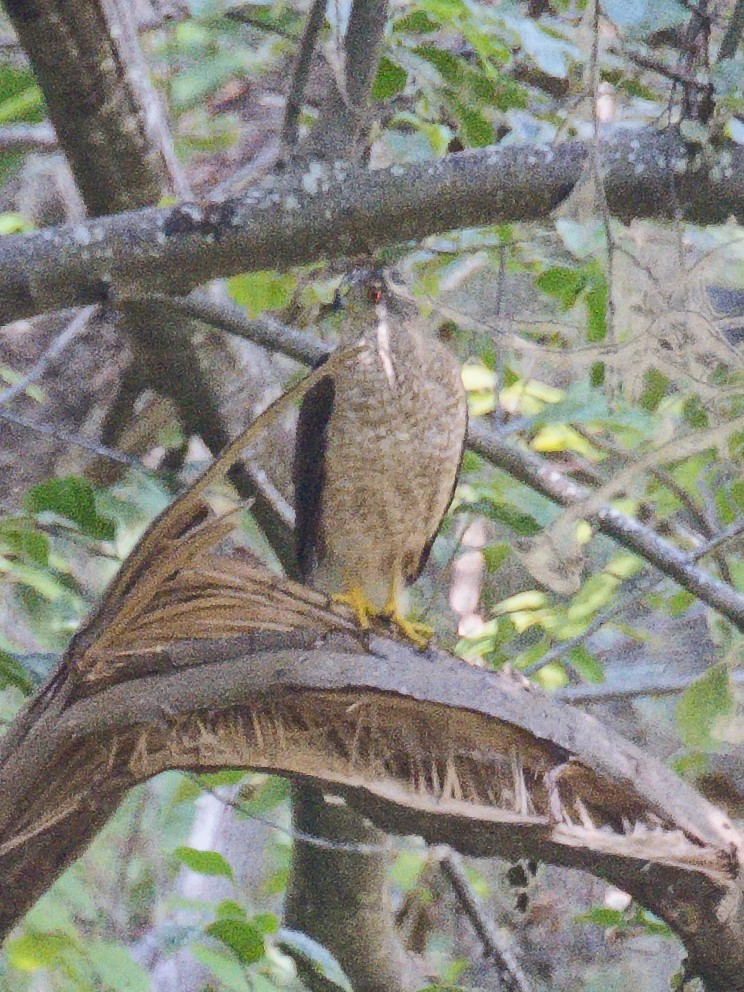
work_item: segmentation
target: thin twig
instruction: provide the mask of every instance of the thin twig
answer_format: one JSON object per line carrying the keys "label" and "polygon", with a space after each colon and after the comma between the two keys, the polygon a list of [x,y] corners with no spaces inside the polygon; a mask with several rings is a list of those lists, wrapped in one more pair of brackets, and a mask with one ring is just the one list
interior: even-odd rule
{"label": "thin twig", "polygon": [[228,19],[240,22],[265,33],[274,34],[291,41],[296,41],[298,37],[297,33],[282,27],[276,23],[268,23],[256,17],[251,17],[246,8],[226,10],[225,17]]}
{"label": "thin twig", "polygon": [[286,101],[282,132],[282,141],[286,149],[293,149],[297,143],[299,118],[302,108],[304,94],[318,37],[324,23],[327,0],[314,0],[308,15],[300,44]]}
{"label": "thin twig", "polygon": [[[705,671],[687,676],[662,677],[653,681],[624,686],[614,686],[605,684],[568,686],[556,690],[555,696],[563,701],[575,704],[595,704],[649,697],[655,698],[680,694],[704,676]],[[730,680],[737,685],[744,685],[744,671],[736,670],[729,673]]]}
{"label": "thin twig", "polygon": [[88,306],[77,313],[64,331],[55,338],[30,370],[9,388],[0,393],[0,406],[4,406],[25,393],[29,386],[41,377],[53,361],[58,357],[71,341],[85,329],[93,313],[97,310],[97,306]]}
{"label": "thin twig", "polygon": [[606,336],[609,343],[613,344],[615,340],[615,308],[613,291],[614,279],[614,240],[612,235],[610,213],[602,178],[602,159],[600,145],[600,128],[601,124],[598,113],[599,56],[600,0],[594,0],[592,48],[589,68],[590,74],[593,139],[593,163],[594,181],[601,215],[606,248],[607,262],[606,279],[607,283]]}
{"label": "thin twig", "polygon": [[148,468],[137,458],[87,439],[81,436],[61,429],[53,425],[38,423],[5,410],[0,410],[0,418],[16,425],[40,434],[89,451],[94,454],[128,466],[149,476],[158,476],[157,472]]}
{"label": "thin twig", "polygon": [[725,59],[732,58],[736,55],[744,28],[744,0],[736,0],[736,2],[719,49],[717,60],[718,63]]}
{"label": "thin twig", "polygon": [[[716,535],[716,528],[713,520],[704,507],[699,507],[691,495],[676,480],[667,470],[655,466],[649,468],[649,473],[675,496],[683,505],[700,528],[704,537],[709,540]],[[572,428],[581,436],[595,447],[619,459],[626,465],[630,463],[631,459],[628,453],[622,450],[612,443],[593,434],[580,424],[573,424]],[[729,585],[733,585],[729,567],[724,556],[718,555],[716,560],[721,576]]]}
{"label": "thin twig", "polygon": [[[554,646],[539,660],[522,670],[523,674],[527,676],[533,675],[548,665],[561,659],[573,649],[582,645],[584,641],[639,600],[647,593],[661,586],[658,570],[646,567],[625,585],[626,594],[622,600],[601,613],[580,633]],[[695,562],[709,554],[714,554],[725,543],[740,535],[744,530],[744,517],[704,543],[688,556],[691,562]]]}
{"label": "thin twig", "polygon": [[165,305],[185,316],[204,322],[227,332],[254,342],[271,351],[277,351],[303,364],[314,365],[326,358],[332,349],[321,341],[273,318],[264,316],[256,319],[249,319],[241,307],[226,299],[217,301],[214,297],[203,291],[196,291],[185,297],[175,297],[158,294],[149,294],[136,298],[141,301]]}
{"label": "thin twig", "polygon": [[498,967],[500,980],[509,992],[531,992],[531,985],[521,968],[508,944],[503,940],[480,905],[463,869],[460,857],[450,849],[439,860],[441,871],[450,883],[456,895],[487,955]]}
{"label": "thin twig", "polygon": [[670,66],[662,61],[637,52],[626,51],[625,56],[633,63],[683,85],[708,93],[712,92],[712,84],[699,78],[693,73],[678,66]]}
{"label": "thin twig", "polygon": [[251,812],[249,804],[222,795],[212,788],[205,787],[197,775],[185,772],[184,774],[198,785],[202,791],[216,799],[227,807],[233,809],[241,815],[267,827],[283,834],[294,842],[300,841],[321,848],[348,853],[363,854],[389,854],[394,849],[388,842],[378,845],[355,843],[336,842],[295,829],[290,829],[267,818]]}

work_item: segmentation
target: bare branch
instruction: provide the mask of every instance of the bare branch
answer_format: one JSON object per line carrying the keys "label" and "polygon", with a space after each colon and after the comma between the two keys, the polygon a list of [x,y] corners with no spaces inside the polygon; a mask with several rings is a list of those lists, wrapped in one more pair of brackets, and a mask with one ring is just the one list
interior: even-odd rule
{"label": "bare branch", "polygon": [[439,860],[441,870],[452,886],[488,957],[492,959],[498,967],[500,979],[507,992],[530,992],[531,985],[508,945],[504,942],[479,904],[457,855],[452,852],[446,852]]}
{"label": "bare branch", "polygon": [[[592,150],[579,141],[551,147],[527,146],[461,152],[438,160],[374,171],[339,163],[325,165],[312,161],[291,188],[281,185],[218,204],[151,208],[31,234],[7,237],[0,242],[0,322],[49,310],[153,293],[182,294],[210,278],[255,269],[308,263],[322,257],[346,257],[446,230],[480,224],[544,218],[574,189]],[[681,204],[688,219],[710,222],[744,214],[744,148],[725,149],[718,164],[697,157],[671,133],[624,131],[601,147],[608,209],[621,216],[674,216]]]}
{"label": "bare branch", "polygon": [[297,144],[298,124],[304,93],[317,40],[323,24],[327,4],[327,0],[313,0],[300,43],[291,81],[287,95],[282,132],[282,140],[286,148],[291,149]]}
{"label": "bare branch", "polygon": [[736,0],[732,13],[719,49],[717,60],[718,62],[735,56],[741,40],[742,32],[744,32],[744,0]]}
{"label": "bare branch", "polygon": [[216,327],[226,332],[251,341],[273,352],[279,352],[301,363],[313,366],[329,356],[332,349],[322,341],[268,316],[250,319],[242,308],[229,299],[217,300],[210,294],[200,291],[196,291],[186,297],[174,297],[155,294],[142,298],[144,302],[150,301]]}
{"label": "bare branch", "polygon": [[94,454],[129,467],[134,468],[148,475],[157,474],[148,469],[135,457],[83,437],[50,424],[37,423],[25,417],[0,409],[0,418],[28,430],[89,451]]}
{"label": "bare branch", "polygon": [[87,326],[93,314],[97,308],[90,305],[74,316],[66,328],[54,339],[31,369],[9,388],[0,393],[0,407],[9,403],[26,392],[29,386],[39,379],[64,350]]}
{"label": "bare branch", "polygon": [[[604,684],[567,686],[557,690],[557,696],[562,700],[575,704],[597,704],[648,697],[653,698],[680,694],[700,679],[702,673],[688,676],[660,676],[656,679],[631,685]],[[731,682],[737,685],[744,685],[744,671],[732,671],[729,676]]]}
{"label": "bare branch", "polygon": [[[732,936],[740,916],[730,852],[744,843],[723,816],[663,766],[586,715],[558,703],[528,685],[436,653],[426,655],[372,635],[367,653],[332,634],[319,646],[317,631],[308,630],[304,648],[282,649],[297,634],[274,634],[273,642],[254,637],[166,644],[153,652],[134,652],[117,668],[120,685],[94,671],[31,707],[32,720],[6,751],[0,774],[0,861],[4,869],[3,928],[8,927],[96,831],[127,787],[166,768],[256,767],[320,781],[388,830],[417,834],[477,856],[531,857],[590,870],[628,891],[678,930],[696,966],[716,990],[744,988],[744,951]],[[286,588],[268,576],[262,594],[267,604],[286,601]],[[573,810],[579,799],[598,826],[590,831]],[[636,824],[630,833],[617,826],[622,815]],[[722,900],[729,905],[728,915],[717,910]],[[40,872],[39,859],[55,868]]]}
{"label": "bare branch", "polygon": [[39,124],[13,124],[0,126],[0,152],[10,152],[48,151],[57,148],[57,139],[54,130],[50,124],[46,123]]}

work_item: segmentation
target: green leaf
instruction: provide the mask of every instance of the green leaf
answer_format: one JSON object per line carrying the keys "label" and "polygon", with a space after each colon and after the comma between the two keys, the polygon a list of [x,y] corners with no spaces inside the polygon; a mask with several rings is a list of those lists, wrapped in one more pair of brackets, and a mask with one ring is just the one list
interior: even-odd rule
{"label": "green leaf", "polygon": [[287,779],[277,776],[269,776],[256,788],[254,783],[249,781],[241,791],[239,816],[252,817],[260,816],[271,810],[275,809],[279,804],[288,800],[290,796],[290,786]]}
{"label": "green leaf", "polygon": [[606,317],[608,300],[608,287],[605,277],[596,279],[586,292],[585,298],[588,314],[587,339],[591,342],[597,342],[605,339],[607,331]]}
{"label": "green leaf", "polygon": [[571,667],[587,682],[592,683],[601,683],[605,681],[605,675],[603,667],[597,658],[589,651],[585,647],[580,645],[570,651],[568,655]]}
{"label": "green leaf", "polygon": [[407,81],[407,74],[405,70],[385,56],[382,56],[379,62],[376,76],[372,87],[371,94],[372,99],[379,101],[390,98],[403,90]]}
{"label": "green leaf", "polygon": [[665,375],[655,368],[650,368],[645,373],[644,382],[645,380],[644,388],[639,399],[639,404],[646,410],[653,413],[666,395],[667,389],[669,385],[669,380]]}
{"label": "green leaf", "polygon": [[14,555],[34,564],[43,566],[47,566],[49,557],[50,544],[47,536],[35,529],[34,522],[9,518],[0,522],[0,553]]}
{"label": "green leaf", "polygon": [[465,144],[470,147],[484,147],[491,144],[495,141],[495,133],[491,124],[479,111],[462,106],[458,111],[461,123],[460,133]]}
{"label": "green leaf", "polygon": [[252,924],[246,921],[232,918],[220,918],[207,926],[204,931],[221,942],[231,950],[243,964],[251,964],[261,959],[265,952],[264,938],[261,932]]}
{"label": "green leaf", "polygon": [[544,293],[557,299],[563,309],[567,310],[574,306],[586,285],[587,278],[584,271],[564,267],[554,267],[544,271],[536,280],[536,286]]}
{"label": "green leaf", "polygon": [[398,19],[394,22],[393,29],[396,32],[406,32],[412,34],[425,34],[434,32],[439,29],[439,24],[435,21],[424,11],[415,11]]}
{"label": "green leaf", "polygon": [[604,927],[623,927],[627,926],[627,921],[622,911],[617,910],[604,907],[595,907],[590,910],[576,917],[576,922],[585,922]]}
{"label": "green leaf", "polygon": [[69,591],[61,581],[47,570],[0,556],[0,574],[6,573],[16,582],[33,590],[50,603],[66,599]]}
{"label": "green leaf", "polygon": [[252,318],[267,310],[281,309],[289,304],[297,279],[291,274],[282,274],[269,270],[241,274],[228,279],[228,292],[238,304],[246,309]]}
{"label": "green leaf", "polygon": [[175,857],[191,870],[197,873],[212,876],[222,876],[232,880],[233,876],[232,867],[223,855],[215,851],[204,851],[185,846],[178,846],[173,853]]}
{"label": "green leaf", "polygon": [[274,934],[278,932],[279,928],[279,920],[275,913],[266,912],[257,914],[253,918],[252,923],[260,933],[267,934]]}
{"label": "green leaf", "polygon": [[740,511],[744,510],[744,480],[736,480],[731,483],[730,491],[731,495],[737,507]]}
{"label": "green leaf", "polygon": [[542,530],[540,524],[532,517],[501,501],[492,498],[488,498],[471,503],[463,504],[462,510],[473,513],[482,513],[490,518],[506,525],[520,536],[534,536]]}
{"label": "green leaf", "polygon": [[18,660],[11,655],[4,651],[0,650],[0,689],[5,689],[11,687],[17,688],[27,696],[33,691],[34,683]]}
{"label": "green leaf", "polygon": [[248,918],[245,910],[237,901],[230,899],[224,899],[219,902],[215,908],[215,913],[218,918],[225,918],[244,921]]}
{"label": "green leaf", "polygon": [[58,964],[69,952],[77,949],[77,944],[74,938],[64,934],[40,932],[28,933],[8,942],[5,946],[5,953],[8,963],[16,969],[27,972],[33,972],[40,969],[52,967]]}
{"label": "green leaf", "polygon": [[422,0],[421,7],[440,23],[452,23],[461,19],[467,21],[470,16],[470,12],[464,0]]}
{"label": "green leaf", "polygon": [[483,550],[486,568],[489,573],[495,572],[511,554],[511,548],[509,544],[505,543],[487,545]]}
{"label": "green leaf", "polygon": [[459,85],[463,78],[463,63],[461,59],[449,52],[431,45],[422,45],[414,47],[413,53],[433,65],[443,80],[453,85]]}
{"label": "green leaf", "polygon": [[322,977],[331,982],[346,992],[353,992],[351,984],[340,965],[327,949],[304,933],[282,927],[279,931],[279,943],[291,954],[301,956]]}
{"label": "green leaf", "polygon": [[35,119],[44,106],[43,96],[38,86],[32,85],[13,96],[3,100],[0,104],[0,123],[4,124],[13,121],[22,121]]}
{"label": "green leaf", "polygon": [[220,771],[211,773],[204,773],[198,776],[198,780],[203,789],[215,789],[226,786],[233,786],[241,783],[246,776],[246,771],[239,769],[225,769]]}
{"label": "green leaf", "polygon": [[710,422],[708,412],[699,398],[695,396],[691,396],[685,401],[683,409],[683,416],[686,422],[693,428],[698,429],[708,427]]}
{"label": "green leaf", "polygon": [[150,978],[146,970],[134,960],[126,948],[119,945],[101,942],[93,942],[86,945],[88,959],[98,973],[101,983],[97,988],[119,992],[150,992],[151,987]]}
{"label": "green leaf", "polygon": [[[4,212],[0,214],[0,235],[23,233],[34,230],[34,223],[22,214],[15,212]],[[31,386],[25,393],[35,399],[37,399],[41,391]]]}
{"label": "green leaf", "polygon": [[405,892],[410,892],[418,882],[424,866],[425,858],[421,853],[409,851],[399,853],[390,868],[390,878],[394,885]]}
{"label": "green leaf", "polygon": [[86,480],[80,477],[70,476],[63,478],[50,480],[33,487],[27,494],[24,501],[27,509],[34,513],[51,512],[75,523],[82,533],[97,540],[112,540],[115,536],[116,530],[114,520],[99,513],[96,506],[96,496],[94,487]]}
{"label": "green leaf", "polygon": [[713,743],[712,735],[717,720],[731,711],[732,707],[728,667],[722,663],[712,668],[684,692],[678,703],[676,713],[678,726],[683,742],[690,748],[704,749]]}
{"label": "green leaf", "polygon": [[663,937],[674,938],[674,933],[670,926],[665,923],[657,917],[645,910],[639,907],[632,921],[641,926],[650,934]]}

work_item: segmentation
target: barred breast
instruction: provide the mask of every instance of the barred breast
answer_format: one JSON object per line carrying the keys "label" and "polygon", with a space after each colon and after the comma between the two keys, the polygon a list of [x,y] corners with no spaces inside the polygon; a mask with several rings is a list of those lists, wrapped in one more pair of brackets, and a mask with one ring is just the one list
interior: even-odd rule
{"label": "barred breast", "polygon": [[417,320],[388,320],[384,312],[377,326],[364,335],[363,346],[334,377],[334,403],[327,430],[322,506],[324,554],[313,575],[313,585],[331,591],[358,586],[373,605],[382,610],[394,589],[417,578],[427,558],[430,546],[451,500],[462,453],[467,417],[466,402],[458,364],[448,350]]}

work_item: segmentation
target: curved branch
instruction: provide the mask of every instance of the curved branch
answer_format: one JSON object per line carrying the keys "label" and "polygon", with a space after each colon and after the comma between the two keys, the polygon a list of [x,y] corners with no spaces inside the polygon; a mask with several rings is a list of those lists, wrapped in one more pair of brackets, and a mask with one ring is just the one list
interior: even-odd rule
{"label": "curved branch", "polygon": [[[279,185],[218,204],[149,208],[36,233],[3,238],[0,242],[0,323],[48,310],[139,296],[149,292],[181,294],[211,278],[255,269],[303,264],[324,257],[345,257],[447,230],[488,223],[544,218],[571,193],[582,174],[592,147],[578,141],[560,145],[493,148],[452,154],[439,160],[373,171],[341,163],[325,165],[314,161],[289,185]],[[725,149],[715,163],[703,159],[671,132],[622,132],[601,147],[608,209],[620,216],[673,217],[683,208],[686,218],[709,223],[744,214],[744,148]]]}
{"label": "curved branch", "polygon": [[[280,635],[183,642],[129,654],[114,686],[89,674],[61,707],[41,708],[1,767],[0,860],[7,878],[1,925],[7,930],[60,869],[82,850],[127,788],[167,768],[254,767],[322,782],[388,831],[415,833],[473,855],[530,856],[591,871],[623,887],[676,928],[712,989],[744,989],[744,947],[731,935],[744,919],[737,897],[738,861],[744,841],[723,815],[664,767],[584,713],[561,704],[523,681],[472,667],[439,652],[423,654],[386,637],[371,635],[366,651],[342,632],[319,639],[319,632],[298,648],[296,631]],[[263,577],[265,606],[276,608],[289,589],[266,573]]]}
{"label": "curved branch", "polygon": [[[273,575],[262,566],[223,549],[236,515],[218,516],[206,500],[208,487],[222,479],[247,446],[324,373],[328,364],[301,381],[263,413],[148,530],[84,630],[75,637],[59,670],[0,741],[0,866],[5,882],[0,928],[4,933],[86,845],[131,785],[169,768],[253,767],[321,783],[388,831],[414,832],[474,855],[530,856],[589,870],[619,884],[671,924],[686,943],[694,965],[714,988],[744,992],[744,943],[733,938],[744,923],[738,884],[744,839],[722,814],[660,764],[583,713],[551,699],[528,682],[475,668],[440,652],[421,653],[377,629],[365,635],[355,627],[350,613],[332,607],[324,595]],[[345,361],[346,348],[327,361]]]}

